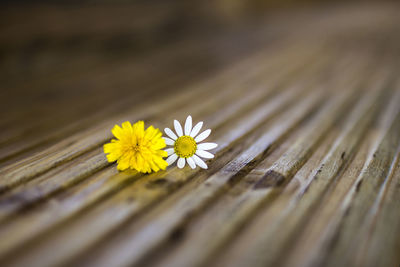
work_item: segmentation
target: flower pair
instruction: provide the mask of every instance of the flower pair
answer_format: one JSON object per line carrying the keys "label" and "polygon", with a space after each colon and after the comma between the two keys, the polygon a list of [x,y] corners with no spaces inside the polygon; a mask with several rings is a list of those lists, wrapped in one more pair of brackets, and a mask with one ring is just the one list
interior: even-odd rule
{"label": "flower pair", "polygon": [[[122,127],[115,125],[111,132],[117,138],[111,140],[111,142],[104,145],[104,153],[106,153],[109,162],[117,161],[117,166],[118,170],[134,169],[140,172],[145,173],[156,172],[160,170],[165,170],[167,166],[171,165],[177,160],[177,164],[178,168],[183,168],[186,163],[194,170],[197,166],[207,170],[207,165],[201,158],[209,159],[215,156],[207,151],[217,147],[217,143],[199,143],[206,139],[211,133],[210,129],[200,132],[204,122],[198,123],[192,128],[192,119],[189,115],[186,120],[183,128],[177,120],[174,120],[175,134],[171,129],[167,128],[164,130],[168,137],[162,137],[161,131],[151,126],[144,130],[144,121],[139,121],[132,125],[129,121],[122,123]],[[167,145],[173,147],[163,150]],[[163,159],[168,156],[166,160]]]}

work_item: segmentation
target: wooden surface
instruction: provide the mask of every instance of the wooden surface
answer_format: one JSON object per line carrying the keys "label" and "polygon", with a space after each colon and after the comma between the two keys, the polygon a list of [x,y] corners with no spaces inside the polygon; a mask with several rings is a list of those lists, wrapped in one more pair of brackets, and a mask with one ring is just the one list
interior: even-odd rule
{"label": "wooden surface", "polygon": [[[400,266],[400,6],[391,3],[307,8],[280,11],[254,21],[244,21],[234,26],[204,27],[202,32],[193,33],[186,27],[166,27],[180,24],[174,15],[159,7],[149,21],[137,9],[135,19],[130,19],[130,8],[86,7],[82,9],[38,8],[35,12],[10,8],[2,11],[1,47],[0,166],[0,266],[357,266]],[[219,144],[208,170],[170,167],[165,171],[145,176],[132,171],[118,172],[115,165],[107,162],[101,146],[111,138],[111,127],[126,120],[134,122],[140,119],[159,128],[171,127],[173,119],[183,120],[189,114],[213,130],[210,140]],[[23,23],[18,23],[21,16],[29,18]],[[98,24],[92,21],[110,18]],[[165,29],[175,29],[170,36]]]}

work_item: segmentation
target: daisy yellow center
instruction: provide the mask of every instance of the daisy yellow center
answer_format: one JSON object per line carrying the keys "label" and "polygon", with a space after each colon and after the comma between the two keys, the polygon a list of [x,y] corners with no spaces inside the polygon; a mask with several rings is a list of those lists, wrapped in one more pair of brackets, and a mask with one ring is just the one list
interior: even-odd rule
{"label": "daisy yellow center", "polygon": [[197,145],[194,139],[190,136],[187,136],[186,135],[179,137],[175,142],[174,146],[174,150],[177,155],[182,158],[188,158],[194,155],[196,151],[197,147]]}

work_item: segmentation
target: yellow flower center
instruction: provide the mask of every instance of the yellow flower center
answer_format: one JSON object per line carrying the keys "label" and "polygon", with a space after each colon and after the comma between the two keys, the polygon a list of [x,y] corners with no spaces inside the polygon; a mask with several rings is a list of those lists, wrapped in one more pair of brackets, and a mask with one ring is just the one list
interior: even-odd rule
{"label": "yellow flower center", "polygon": [[194,139],[191,136],[187,136],[185,135],[180,137],[175,141],[174,148],[175,152],[179,157],[184,158],[188,158],[194,155],[196,151],[197,147],[197,145]]}
{"label": "yellow flower center", "polygon": [[134,145],[130,148],[135,152],[140,152],[141,151],[141,147],[138,145]]}

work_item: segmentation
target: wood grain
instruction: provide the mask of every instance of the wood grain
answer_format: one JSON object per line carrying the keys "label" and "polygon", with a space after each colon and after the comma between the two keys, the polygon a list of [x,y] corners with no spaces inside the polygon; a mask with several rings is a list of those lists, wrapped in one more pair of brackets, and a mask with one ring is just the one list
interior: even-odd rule
{"label": "wood grain", "polygon": [[[0,266],[239,266],[398,266],[400,262],[400,212],[400,128],[399,29],[398,3],[345,4],[279,11],[264,18],[237,20],[235,26],[186,18],[187,8],[175,2],[170,6],[156,2],[154,17],[142,16],[152,8],[142,4],[107,9],[106,5],[74,7],[64,10],[56,6],[21,7],[20,11],[11,7],[1,11],[2,20],[9,23],[0,28],[1,84],[0,127]],[[145,175],[132,170],[118,173],[115,163],[108,163],[101,147],[112,138],[110,128],[125,121],[142,120],[159,128],[171,127],[174,119],[183,120],[189,115],[212,130],[209,140],[220,145],[212,151],[216,157],[207,161],[208,170],[171,167],[164,171]],[[76,15],[76,20],[52,27],[49,22]],[[22,16],[27,16],[32,22],[17,23]],[[101,18],[115,18],[119,19],[94,23]]]}

